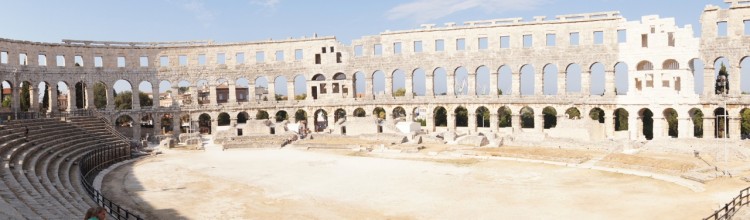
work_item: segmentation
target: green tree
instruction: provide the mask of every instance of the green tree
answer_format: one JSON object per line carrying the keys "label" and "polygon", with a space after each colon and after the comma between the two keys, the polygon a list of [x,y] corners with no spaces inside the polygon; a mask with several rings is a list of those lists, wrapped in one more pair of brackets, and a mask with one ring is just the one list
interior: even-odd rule
{"label": "green tree", "polygon": [[288,116],[286,112],[284,111],[279,111],[275,116],[276,123],[277,122],[281,122],[285,120],[287,120]]}
{"label": "green tree", "polygon": [[720,84],[721,76],[724,76],[724,79],[728,80],[729,78],[728,73],[724,64],[722,63],[716,80],[715,87],[715,94],[728,94],[729,90],[729,85],[728,81],[725,85]]}
{"label": "green tree", "polygon": [[396,97],[400,97],[405,96],[406,91],[405,88],[401,88],[397,89],[397,90],[393,92],[393,96]]}
{"label": "green tree", "polygon": [[94,85],[94,104],[97,109],[102,109],[106,108],[107,102],[106,92],[106,88],[104,84],[102,83],[97,83],[95,84]]}
{"label": "green tree", "polygon": [[427,120],[423,119],[419,118],[421,119],[417,119],[414,121],[420,123],[420,126],[426,126],[426,121]]}
{"label": "green tree", "polygon": [[750,109],[743,109],[741,112],[741,130],[742,136],[745,136],[750,135]]}
{"label": "green tree", "polygon": [[598,108],[596,108],[592,110],[589,115],[592,120],[596,120],[600,123],[604,123],[605,117],[604,111]]}
{"label": "green tree", "polygon": [[20,107],[22,112],[23,111],[28,111],[30,107],[31,102],[30,101],[30,87],[29,83],[25,82],[24,82],[21,88]]}
{"label": "green tree", "polygon": [[677,113],[675,110],[669,109],[671,110],[667,110],[665,116],[668,123],[668,135],[673,137],[677,137],[678,135],[678,124]]}
{"label": "green tree", "polygon": [[275,94],[275,100],[278,101],[286,100],[288,99],[287,96],[282,95],[278,94]]}
{"label": "green tree", "polygon": [[446,109],[441,107],[441,108],[436,109],[434,113],[435,126],[438,127],[446,127],[447,125],[447,113]]}
{"label": "green tree", "polygon": [[629,113],[625,110],[623,109],[619,109],[615,111],[615,118],[616,116],[615,125],[615,131],[624,131],[629,129],[628,122]]}
{"label": "green tree", "polygon": [[498,123],[499,127],[511,127],[512,125],[512,117],[510,109],[509,109],[505,107],[501,107],[498,113]]}
{"label": "green tree", "polygon": [[132,109],[132,92],[130,91],[125,91],[115,95],[115,109],[120,110],[128,109]]}
{"label": "green tree", "polygon": [[305,100],[307,96],[306,94],[302,94],[298,95],[295,95],[295,100]]}
{"label": "green tree", "polygon": [[355,109],[354,113],[354,117],[364,117],[366,116],[366,112],[363,109],[359,108],[357,109]]}
{"label": "green tree", "polygon": [[139,100],[140,106],[153,106],[153,100],[148,94],[141,92],[139,94]]}
{"label": "green tree", "polygon": [[184,94],[188,92],[189,91],[189,87],[178,87],[178,94]]}
{"label": "green tree", "polygon": [[543,109],[544,125],[544,129],[547,129],[556,127],[557,121],[557,113],[555,109],[551,107],[547,107]]}
{"label": "green tree", "polygon": [[11,96],[5,96],[2,101],[2,107],[11,107],[11,104],[12,100]]}
{"label": "green tree", "polygon": [[385,119],[386,115],[385,110],[383,108],[377,107],[379,108],[375,108],[373,112],[375,116],[376,115],[379,119]]}
{"label": "green tree", "polygon": [[498,88],[497,91],[498,95],[503,95],[503,94],[502,90]]}
{"label": "green tree", "polygon": [[230,118],[228,114],[219,114],[217,120],[218,125],[221,126],[229,125],[230,123]]}
{"label": "green tree", "polygon": [[300,110],[295,113],[295,120],[298,121],[303,121],[307,120],[307,115],[305,111]]}
{"label": "green tree", "polygon": [[41,108],[49,109],[50,105],[49,104],[49,86],[45,83],[44,91],[43,93],[42,104]]}
{"label": "green tree", "polygon": [[269,114],[265,111],[258,111],[255,118],[258,120],[263,119],[269,119]]}
{"label": "green tree", "polygon": [[693,132],[695,137],[702,137],[704,136],[703,125],[703,115],[702,111],[698,110],[697,110],[693,112],[692,120],[694,124],[694,128]]}
{"label": "green tree", "polygon": [[460,107],[456,109],[454,113],[455,113],[456,127],[467,127],[468,125],[468,112],[466,108]]}
{"label": "green tree", "polygon": [[523,128],[534,128],[534,119],[533,110],[527,107],[526,107],[521,110],[522,129]]}
{"label": "green tree", "polygon": [[482,108],[479,109],[476,115],[477,126],[480,127],[490,127],[490,115],[489,110],[486,110],[488,109],[482,107]]}
{"label": "green tree", "polygon": [[649,110],[647,110],[643,112],[642,123],[643,121],[643,135],[647,138],[645,139],[649,140],[653,139],[653,113]]}
{"label": "green tree", "polygon": [[570,108],[566,110],[566,114],[567,114],[569,119],[573,119],[580,118],[581,113],[580,112],[577,108],[573,107]]}

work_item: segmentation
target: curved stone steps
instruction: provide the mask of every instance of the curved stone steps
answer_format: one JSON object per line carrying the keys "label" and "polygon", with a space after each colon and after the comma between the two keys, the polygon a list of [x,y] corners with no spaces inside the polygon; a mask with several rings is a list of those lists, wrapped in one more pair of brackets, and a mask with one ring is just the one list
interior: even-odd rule
{"label": "curved stone steps", "polygon": [[96,140],[90,140],[92,141],[83,142],[76,144],[62,151],[56,152],[54,157],[49,162],[48,168],[46,169],[47,175],[57,190],[66,194],[71,201],[77,202],[83,206],[91,206],[96,205],[87,198],[89,197],[85,194],[80,194],[78,190],[73,188],[69,181],[69,176],[61,176],[60,171],[60,164],[72,153],[77,153],[92,147]]}
{"label": "curved stone steps", "polygon": [[[78,176],[72,177],[69,168],[63,166],[69,166],[76,161],[77,157],[73,158],[73,155],[78,155],[79,157],[97,148],[102,147],[102,145],[89,145],[89,146],[72,150],[68,152],[61,155],[60,159],[56,159],[54,166],[57,167],[57,172],[58,182],[61,183],[59,187],[64,186],[63,188],[68,189],[73,198],[82,200],[90,205],[95,205],[92,200],[88,199],[88,195],[85,191],[80,185],[80,179]],[[65,164],[61,166],[61,163],[65,163]],[[74,178],[75,181],[70,179]]]}

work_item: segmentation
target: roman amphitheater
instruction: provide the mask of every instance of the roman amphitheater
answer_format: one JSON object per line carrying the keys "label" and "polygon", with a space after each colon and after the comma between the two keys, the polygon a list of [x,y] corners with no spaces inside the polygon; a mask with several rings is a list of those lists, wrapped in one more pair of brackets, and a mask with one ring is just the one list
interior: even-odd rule
{"label": "roman amphitheater", "polygon": [[0,111],[0,148],[1,159],[0,219],[78,219],[90,207],[103,205],[114,219],[552,219],[714,219],[749,218],[750,156],[750,69],[750,13],[750,0],[725,0],[723,6],[707,5],[702,12],[699,38],[691,25],[678,26],[674,19],[653,15],[630,21],[615,11],[543,17],[501,19],[422,25],[419,29],[383,32],[344,44],[326,35],[253,42],[221,43],[210,41],[164,42],[123,42],[72,40],[52,44],[0,38],[0,79],[4,106]]}

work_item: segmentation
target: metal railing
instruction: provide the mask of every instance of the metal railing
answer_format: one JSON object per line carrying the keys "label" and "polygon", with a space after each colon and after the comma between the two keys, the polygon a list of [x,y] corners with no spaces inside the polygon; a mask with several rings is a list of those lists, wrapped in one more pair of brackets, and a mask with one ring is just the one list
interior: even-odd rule
{"label": "metal railing", "polygon": [[106,209],[110,216],[111,216],[115,219],[129,219],[142,220],[143,218],[129,210],[124,208],[107,198],[92,186],[93,180],[100,171],[114,164],[130,159],[130,146],[123,144],[119,144],[99,148],[89,152],[80,158],[78,162],[80,170],[80,181],[88,195],[92,198],[95,203]]}
{"label": "metal railing", "polygon": [[712,219],[715,220],[726,220],[730,219],[738,212],[741,207],[750,204],[749,196],[750,198],[750,186],[740,191],[739,195],[735,197],[732,201],[724,205],[723,207],[716,211],[711,215],[703,219],[706,220]]}

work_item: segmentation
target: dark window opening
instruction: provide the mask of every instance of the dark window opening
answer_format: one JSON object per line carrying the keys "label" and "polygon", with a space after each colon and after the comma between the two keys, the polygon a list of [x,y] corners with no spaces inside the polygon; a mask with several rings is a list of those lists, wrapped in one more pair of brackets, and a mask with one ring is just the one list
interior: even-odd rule
{"label": "dark window opening", "polygon": [[237,129],[237,136],[242,136],[243,134],[243,130],[241,129]]}
{"label": "dark window opening", "polygon": [[346,134],[346,128],[347,127],[343,126],[341,128],[341,134],[344,135]]}
{"label": "dark window opening", "polygon": [[315,57],[315,64],[321,64],[321,56],[320,54],[316,54]]}
{"label": "dark window opening", "polygon": [[326,47],[322,47],[322,53],[326,53]]}
{"label": "dark window opening", "polygon": [[338,52],[337,51],[336,56],[337,63],[342,63],[342,59],[341,61],[342,56],[340,52]]}
{"label": "dark window opening", "polygon": [[333,53],[334,51],[334,47],[330,47],[330,52]]}
{"label": "dark window opening", "polygon": [[275,134],[275,129],[276,128],[272,127],[270,129],[270,134]]}

